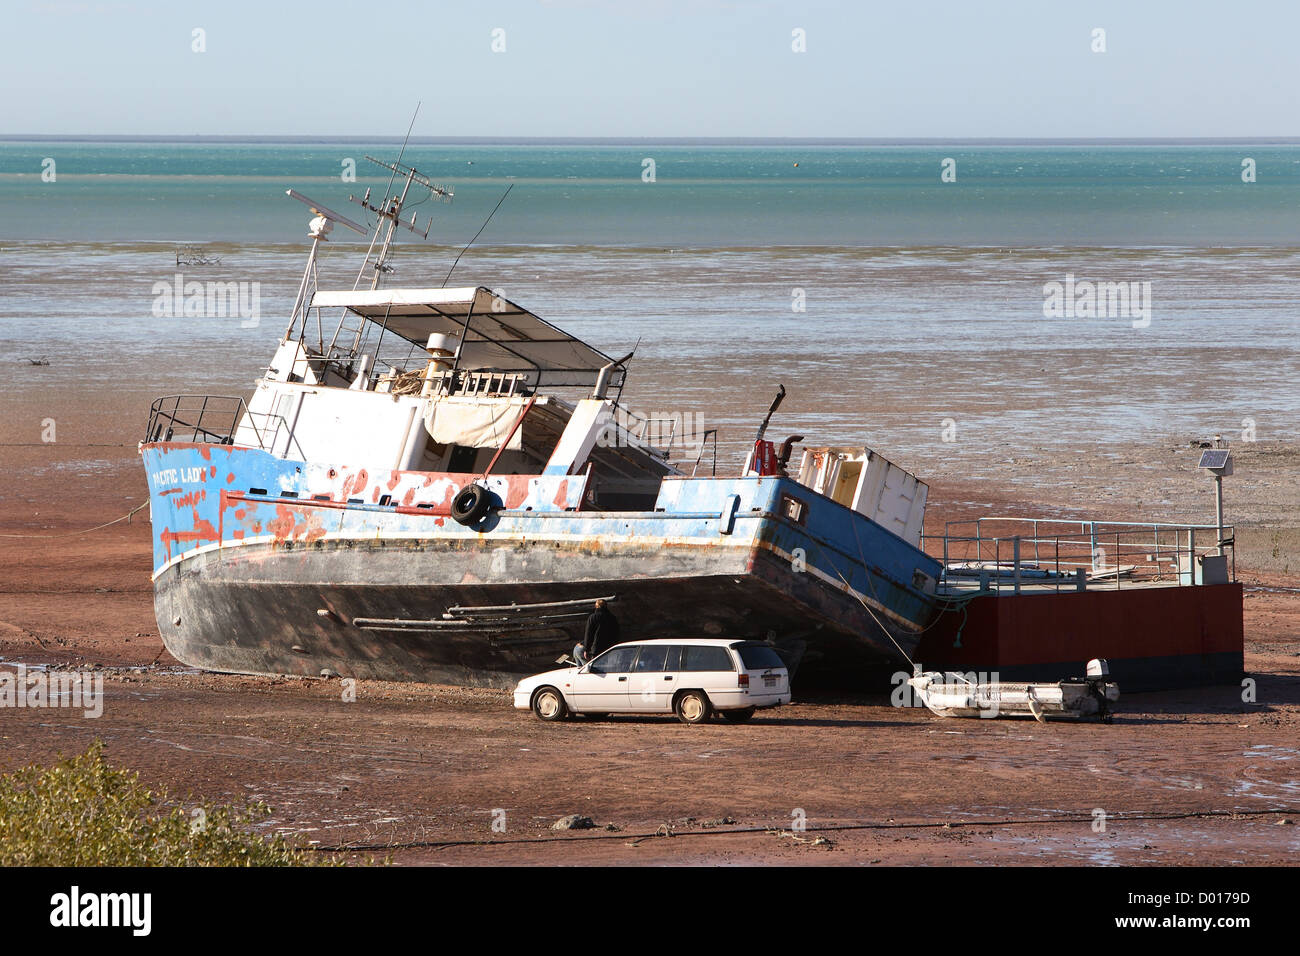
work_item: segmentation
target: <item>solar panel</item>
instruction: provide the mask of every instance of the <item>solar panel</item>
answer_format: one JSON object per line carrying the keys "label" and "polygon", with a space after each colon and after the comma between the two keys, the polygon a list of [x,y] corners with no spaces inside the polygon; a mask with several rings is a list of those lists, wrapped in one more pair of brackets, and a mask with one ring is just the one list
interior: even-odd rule
{"label": "solar panel", "polygon": [[1226,467],[1230,451],[1227,449],[1211,449],[1203,451],[1198,467],[1210,469],[1221,469]]}

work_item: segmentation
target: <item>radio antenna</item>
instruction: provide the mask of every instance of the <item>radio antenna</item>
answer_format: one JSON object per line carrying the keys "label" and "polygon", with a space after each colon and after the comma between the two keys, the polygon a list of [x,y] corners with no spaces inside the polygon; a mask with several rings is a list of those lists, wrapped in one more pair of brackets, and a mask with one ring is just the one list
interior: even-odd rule
{"label": "radio antenna", "polygon": [[[367,266],[371,265],[371,256],[379,239],[380,231],[378,227],[371,239],[363,264],[354,284],[354,289],[359,287],[366,270]],[[399,151],[398,164],[403,157],[421,105],[423,101],[418,101],[401,148]],[[380,207],[387,208],[389,198],[392,194],[392,189],[398,170],[394,165],[391,169],[390,179],[386,188],[384,200]],[[375,272],[372,288],[377,287],[379,278],[384,270],[383,260],[386,254],[386,247],[381,253],[379,260],[373,264]],[[368,188],[365,197],[368,207],[369,193]]]}
{"label": "radio antenna", "polygon": [[441,286],[446,287],[451,275],[461,258],[483,232],[492,218],[503,203],[513,188],[512,182],[476,234],[461,251],[453,262]]}

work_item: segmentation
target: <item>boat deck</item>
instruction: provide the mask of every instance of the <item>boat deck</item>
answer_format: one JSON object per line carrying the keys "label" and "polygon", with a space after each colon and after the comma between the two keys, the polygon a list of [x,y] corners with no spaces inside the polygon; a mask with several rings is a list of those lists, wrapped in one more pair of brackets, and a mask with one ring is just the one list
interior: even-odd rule
{"label": "boat deck", "polygon": [[938,590],[939,596],[967,596],[978,593],[1042,594],[1083,591],[1173,588],[1235,582],[1234,532],[1230,526],[1106,522],[1077,519],[993,517],[949,522],[942,533],[922,536],[922,548],[942,562],[945,569]]}
{"label": "boat deck", "polygon": [[1012,579],[1005,578],[993,583],[998,586],[982,587],[978,578],[950,578],[940,585],[936,592],[939,597],[965,597],[986,593],[996,596],[1057,594],[1084,591],[1088,592],[1175,589],[1182,586],[1178,580],[1167,577],[1159,579],[1110,577],[1105,579],[1086,580],[1085,587],[1079,587],[1073,578],[1049,580],[1022,580],[1018,587]]}

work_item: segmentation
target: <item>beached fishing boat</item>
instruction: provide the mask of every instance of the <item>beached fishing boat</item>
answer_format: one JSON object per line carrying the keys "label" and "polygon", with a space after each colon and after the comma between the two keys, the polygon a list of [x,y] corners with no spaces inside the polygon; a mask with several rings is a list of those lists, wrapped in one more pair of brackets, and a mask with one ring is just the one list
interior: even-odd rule
{"label": "beached fishing boat", "polygon": [[154,402],[141,450],[150,485],[156,613],[163,642],[180,661],[210,670],[510,685],[572,648],[596,599],[610,601],[627,639],[713,635],[771,640],[803,675],[847,683],[864,670],[911,652],[934,615],[941,563],[920,550],[927,486],[869,448],[805,447],[796,435],[778,449],[762,436],[779,400],[769,409],[747,463],[729,476],[705,464],[705,443],[717,434],[683,436],[634,414],[620,401],[631,357],[613,358],[486,287],[386,288],[385,263],[409,193],[448,195],[412,168],[388,163],[401,190],[373,204],[368,193],[358,202],[378,217],[367,258],[368,282],[341,291],[315,288],[316,255],[335,223],[369,232],[306,197],[313,210],[311,251],[287,328],[252,397],[172,396]]}

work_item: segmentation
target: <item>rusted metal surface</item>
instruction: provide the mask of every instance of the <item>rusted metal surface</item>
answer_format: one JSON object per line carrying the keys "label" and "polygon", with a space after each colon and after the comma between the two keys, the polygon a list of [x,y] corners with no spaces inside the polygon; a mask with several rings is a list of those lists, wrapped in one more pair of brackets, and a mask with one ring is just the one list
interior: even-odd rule
{"label": "rusted metal surface", "polygon": [[987,594],[971,599],[961,615],[947,615],[923,635],[915,659],[929,670],[996,673],[1004,680],[1056,680],[1077,673],[1084,659],[1107,658],[1113,678],[1129,692],[1236,683],[1243,677],[1244,655],[1243,593],[1241,583],[1232,584],[1052,592]]}

